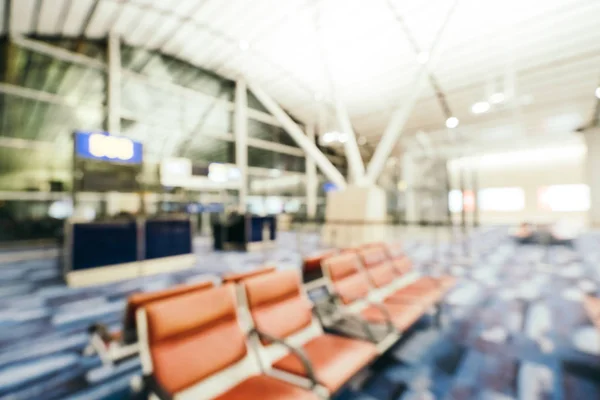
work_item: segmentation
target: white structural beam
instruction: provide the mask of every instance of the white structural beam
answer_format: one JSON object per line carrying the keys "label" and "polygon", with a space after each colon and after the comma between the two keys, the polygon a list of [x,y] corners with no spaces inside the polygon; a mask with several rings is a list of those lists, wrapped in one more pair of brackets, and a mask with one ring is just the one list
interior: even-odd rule
{"label": "white structural beam", "polygon": [[430,71],[439,59],[440,53],[440,49],[439,42],[459,1],[455,0],[451,6],[445,18],[429,51],[429,59],[418,71],[415,77],[413,88],[410,91],[409,97],[404,101],[402,106],[394,112],[386,128],[371,160],[368,166],[365,181],[368,183],[374,184],[383,170],[386,162],[397,142],[419,96],[428,79]]}
{"label": "white structural beam", "polygon": [[248,190],[248,116],[247,93],[247,87],[246,83],[242,78],[236,82],[235,95],[234,125],[235,145],[235,157],[236,165],[240,173],[239,199],[238,212],[242,213],[246,213],[246,202]]}
{"label": "white structural beam", "polygon": [[108,40],[108,83],[107,87],[108,121],[108,132],[112,134],[119,134],[121,130],[121,72],[122,68],[121,63],[121,49],[120,36],[114,32],[110,32]]}
{"label": "white structural beam", "polygon": [[346,138],[344,145],[346,157],[350,168],[350,175],[354,184],[360,184],[364,181],[365,170],[362,158],[358,146],[355,133],[352,126],[351,121],[345,106],[339,98],[336,98],[335,103],[336,116],[340,127]]}
{"label": "white structural beam", "polygon": [[343,176],[330,161],[305,134],[302,130],[287,114],[270,96],[257,85],[249,83],[249,87],[256,97],[275,118],[280,122],[282,126],[290,135],[294,140],[304,151],[307,157],[313,158],[316,164],[321,170],[338,188],[342,189],[346,187],[346,182]]}
{"label": "white structural beam", "polygon": [[57,59],[89,67],[94,69],[105,70],[107,69],[107,65],[101,61],[85,55],[77,53],[39,41],[30,39],[19,35],[13,35],[11,38],[12,42],[19,47],[30,50],[40,54],[44,54]]}
{"label": "white structural beam", "polygon": [[[307,217],[310,219],[316,219],[317,205],[318,181],[317,172],[315,161],[310,157],[305,157],[306,175],[306,195]],[[306,129],[306,134],[309,139],[314,144],[316,136],[315,128],[315,124],[309,124]]]}

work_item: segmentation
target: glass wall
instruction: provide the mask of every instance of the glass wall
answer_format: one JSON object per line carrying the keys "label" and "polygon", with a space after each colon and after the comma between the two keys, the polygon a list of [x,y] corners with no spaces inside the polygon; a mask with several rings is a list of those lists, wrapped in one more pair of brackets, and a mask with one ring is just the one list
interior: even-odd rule
{"label": "glass wall", "polygon": [[[52,200],[21,201],[6,194],[34,192],[67,194],[71,187],[72,143],[72,133],[76,130],[92,131],[108,129],[108,88],[107,41],[34,37],[18,45],[0,37],[0,177],[0,215],[11,215],[14,221],[47,219]],[[120,135],[143,142],[146,163],[143,177],[147,190],[160,191],[156,172],[158,163],[166,157],[189,157],[195,165],[207,166],[210,162],[235,163],[235,138],[233,133],[235,82],[193,65],[156,52],[121,45]],[[248,158],[250,167],[286,174],[304,174],[306,161],[299,147],[269,114],[252,93],[248,92],[249,117],[248,122],[249,137],[257,140],[249,143]],[[300,199],[305,197],[305,184],[300,184],[283,194]],[[331,154],[334,164],[344,167],[344,159]],[[303,209],[304,204],[297,205],[295,199],[289,210]]]}

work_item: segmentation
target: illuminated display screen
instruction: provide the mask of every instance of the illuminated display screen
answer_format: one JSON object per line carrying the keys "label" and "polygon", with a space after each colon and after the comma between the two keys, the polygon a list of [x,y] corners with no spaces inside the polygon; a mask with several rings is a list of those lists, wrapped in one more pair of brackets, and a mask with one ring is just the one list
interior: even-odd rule
{"label": "illuminated display screen", "polygon": [[505,188],[488,188],[480,190],[478,200],[480,209],[483,211],[493,211],[506,212],[519,211],[525,209],[525,194],[523,188],[513,187],[507,187]]}
{"label": "illuminated display screen", "polygon": [[588,185],[582,184],[567,184],[565,185],[555,185],[544,187],[538,189],[538,207],[540,210],[557,212],[579,212],[588,211],[590,207],[590,190]]}
{"label": "illuminated display screen", "polygon": [[141,143],[124,137],[112,136],[102,132],[95,132],[91,133],[85,132],[76,132],[75,137],[75,151],[77,156],[83,158],[111,162],[134,164],[141,164],[143,157],[143,147]]}
{"label": "illuminated display screen", "polygon": [[329,182],[327,182],[323,184],[323,191],[327,193],[328,192],[336,191],[337,190],[337,186],[333,183]]}

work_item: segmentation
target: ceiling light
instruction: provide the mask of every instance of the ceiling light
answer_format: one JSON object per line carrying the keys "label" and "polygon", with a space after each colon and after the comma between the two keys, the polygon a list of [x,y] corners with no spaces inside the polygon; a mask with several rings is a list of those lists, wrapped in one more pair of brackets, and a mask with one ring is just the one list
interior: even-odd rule
{"label": "ceiling light", "polygon": [[418,53],[417,58],[418,63],[424,65],[422,64],[426,64],[429,59],[429,53],[425,51],[423,52]]}
{"label": "ceiling light", "polygon": [[493,104],[498,104],[502,103],[505,99],[505,95],[502,93],[495,93],[491,95],[489,101]]}
{"label": "ceiling light", "polygon": [[489,103],[485,101],[474,103],[471,108],[472,113],[476,114],[480,114],[485,113],[490,110],[490,105]]}
{"label": "ceiling light", "polygon": [[449,117],[446,121],[446,127],[451,129],[455,128],[459,125],[459,121],[458,118],[454,117]]}
{"label": "ceiling light", "polygon": [[242,51],[246,51],[248,50],[250,46],[248,42],[245,40],[240,40],[239,45],[239,46]]}
{"label": "ceiling light", "polygon": [[600,86],[596,88],[595,92],[595,96],[599,99],[600,99]]}
{"label": "ceiling light", "polygon": [[364,145],[368,142],[367,141],[366,137],[362,136],[360,136],[358,140],[358,144],[360,145]]}

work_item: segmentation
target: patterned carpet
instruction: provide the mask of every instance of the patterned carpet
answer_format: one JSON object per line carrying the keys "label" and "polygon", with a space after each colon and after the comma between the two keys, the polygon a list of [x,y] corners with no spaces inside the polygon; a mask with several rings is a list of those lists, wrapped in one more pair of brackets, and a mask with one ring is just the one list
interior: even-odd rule
{"label": "patterned carpet", "polygon": [[[427,274],[451,273],[461,278],[459,284],[449,295],[444,309],[442,330],[424,319],[397,345],[381,358],[365,376],[358,377],[337,397],[341,400],[378,399],[600,399],[600,338],[585,315],[581,303],[584,293],[600,293],[600,235],[589,234],[578,240],[574,249],[514,245],[505,235],[505,229],[477,232],[468,243],[473,255],[468,259],[462,258],[463,246],[458,244],[439,246],[435,252],[429,242],[405,240],[406,250],[419,270]],[[208,241],[197,241],[198,264],[192,270],[84,289],[68,289],[62,282],[57,260],[49,259],[0,264],[0,399],[119,399],[136,398],[130,389],[130,380],[141,373],[139,359],[132,359],[114,367],[103,367],[97,356],[81,356],[87,342],[86,329],[91,322],[101,321],[116,329],[120,324],[126,296],[140,290],[154,290],[199,279],[205,274],[218,274],[232,270],[245,270],[261,264],[273,262],[284,268],[298,268],[303,256],[321,248],[318,235],[282,233],[275,249],[259,253],[217,253],[210,251]]]}

